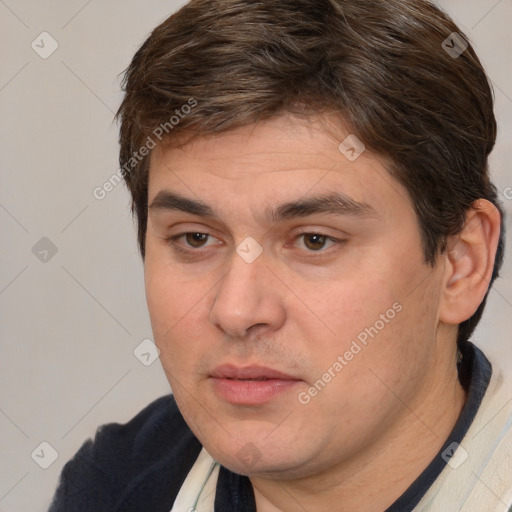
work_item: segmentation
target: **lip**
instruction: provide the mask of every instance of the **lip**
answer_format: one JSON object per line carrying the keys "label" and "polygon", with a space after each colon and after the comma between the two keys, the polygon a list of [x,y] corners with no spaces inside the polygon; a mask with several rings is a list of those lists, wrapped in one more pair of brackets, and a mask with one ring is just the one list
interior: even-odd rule
{"label": "lip", "polygon": [[210,376],[215,392],[224,400],[235,405],[261,405],[269,402],[298,384],[300,379],[275,369],[262,366],[252,366],[238,367],[234,365],[223,365],[216,368]]}

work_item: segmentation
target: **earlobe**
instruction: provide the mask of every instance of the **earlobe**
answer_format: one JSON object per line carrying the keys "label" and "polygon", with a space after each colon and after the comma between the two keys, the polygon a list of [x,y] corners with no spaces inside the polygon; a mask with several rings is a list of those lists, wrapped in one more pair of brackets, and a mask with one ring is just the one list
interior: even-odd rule
{"label": "earlobe", "polygon": [[446,267],[440,304],[440,320],[449,324],[458,324],[470,318],[482,302],[488,289],[493,270],[500,232],[501,219],[499,211],[493,204],[486,200],[477,200],[467,212],[465,225],[459,234],[449,239],[445,256]]}

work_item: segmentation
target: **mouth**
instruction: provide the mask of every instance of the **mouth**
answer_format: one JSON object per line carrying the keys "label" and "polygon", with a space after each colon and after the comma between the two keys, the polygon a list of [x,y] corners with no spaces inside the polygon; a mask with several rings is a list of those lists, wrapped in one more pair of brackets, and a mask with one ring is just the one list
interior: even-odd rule
{"label": "mouth", "polygon": [[221,399],[235,405],[243,405],[250,406],[261,405],[267,403],[281,395],[289,391],[298,384],[301,380],[295,377],[271,368],[260,366],[239,367],[232,365],[224,365],[216,368],[210,376],[211,381],[215,392]]}

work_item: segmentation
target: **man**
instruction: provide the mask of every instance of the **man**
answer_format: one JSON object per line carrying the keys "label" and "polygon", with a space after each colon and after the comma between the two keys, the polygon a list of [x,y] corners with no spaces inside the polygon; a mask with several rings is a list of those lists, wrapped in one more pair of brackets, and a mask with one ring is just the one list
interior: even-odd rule
{"label": "man", "polygon": [[51,511],[315,511],[372,512],[379,511],[506,512],[512,505],[512,389],[507,378],[469,340],[481,316],[490,285],[497,276],[503,259],[502,214],[486,163],[497,134],[490,87],[476,54],[451,19],[425,0],[265,0],[193,0],[155,30],[134,57],[125,75],[125,96],[120,109],[121,170],[131,192],[145,270],[146,293],[155,341],[173,393],[154,402],[126,425],[104,425],[64,469]]}

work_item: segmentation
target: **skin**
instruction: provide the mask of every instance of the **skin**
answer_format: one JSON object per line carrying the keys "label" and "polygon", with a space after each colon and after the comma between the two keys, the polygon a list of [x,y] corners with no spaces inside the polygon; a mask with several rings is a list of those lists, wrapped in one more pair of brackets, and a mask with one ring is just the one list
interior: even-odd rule
{"label": "skin", "polygon": [[[385,161],[367,150],[352,163],[337,148],[348,132],[338,129],[333,135],[334,118],[300,120],[285,113],[262,123],[214,136],[200,136],[177,145],[156,147],[150,159],[149,205],[163,189],[210,205],[218,219],[162,208],[149,208],[145,264],[146,295],[155,339],[163,366],[184,419],[209,453],[229,470],[250,476],[259,512],[342,510],[360,512],[384,510],[400,496],[435,456],[456,422],[466,397],[456,375],[456,324],[472,315],[486,292],[499,232],[499,215],[491,204],[482,200],[468,218],[468,229],[449,241],[449,248],[432,267],[424,262],[418,222],[406,190],[387,172]],[[259,406],[233,405],[218,395],[209,377],[216,366],[227,363],[238,366],[263,365],[289,374],[300,380],[291,388]],[[340,192],[373,208],[367,215],[316,214],[272,223],[263,215],[267,207],[334,191]],[[333,378],[332,366],[363,330],[375,324],[395,303],[402,308]],[[235,250],[250,235],[264,251],[253,263],[247,263]],[[332,378],[306,405],[298,401],[330,368]],[[198,241],[186,236],[171,239],[186,232],[209,234]],[[303,233],[320,233],[343,242],[308,236]]]}

